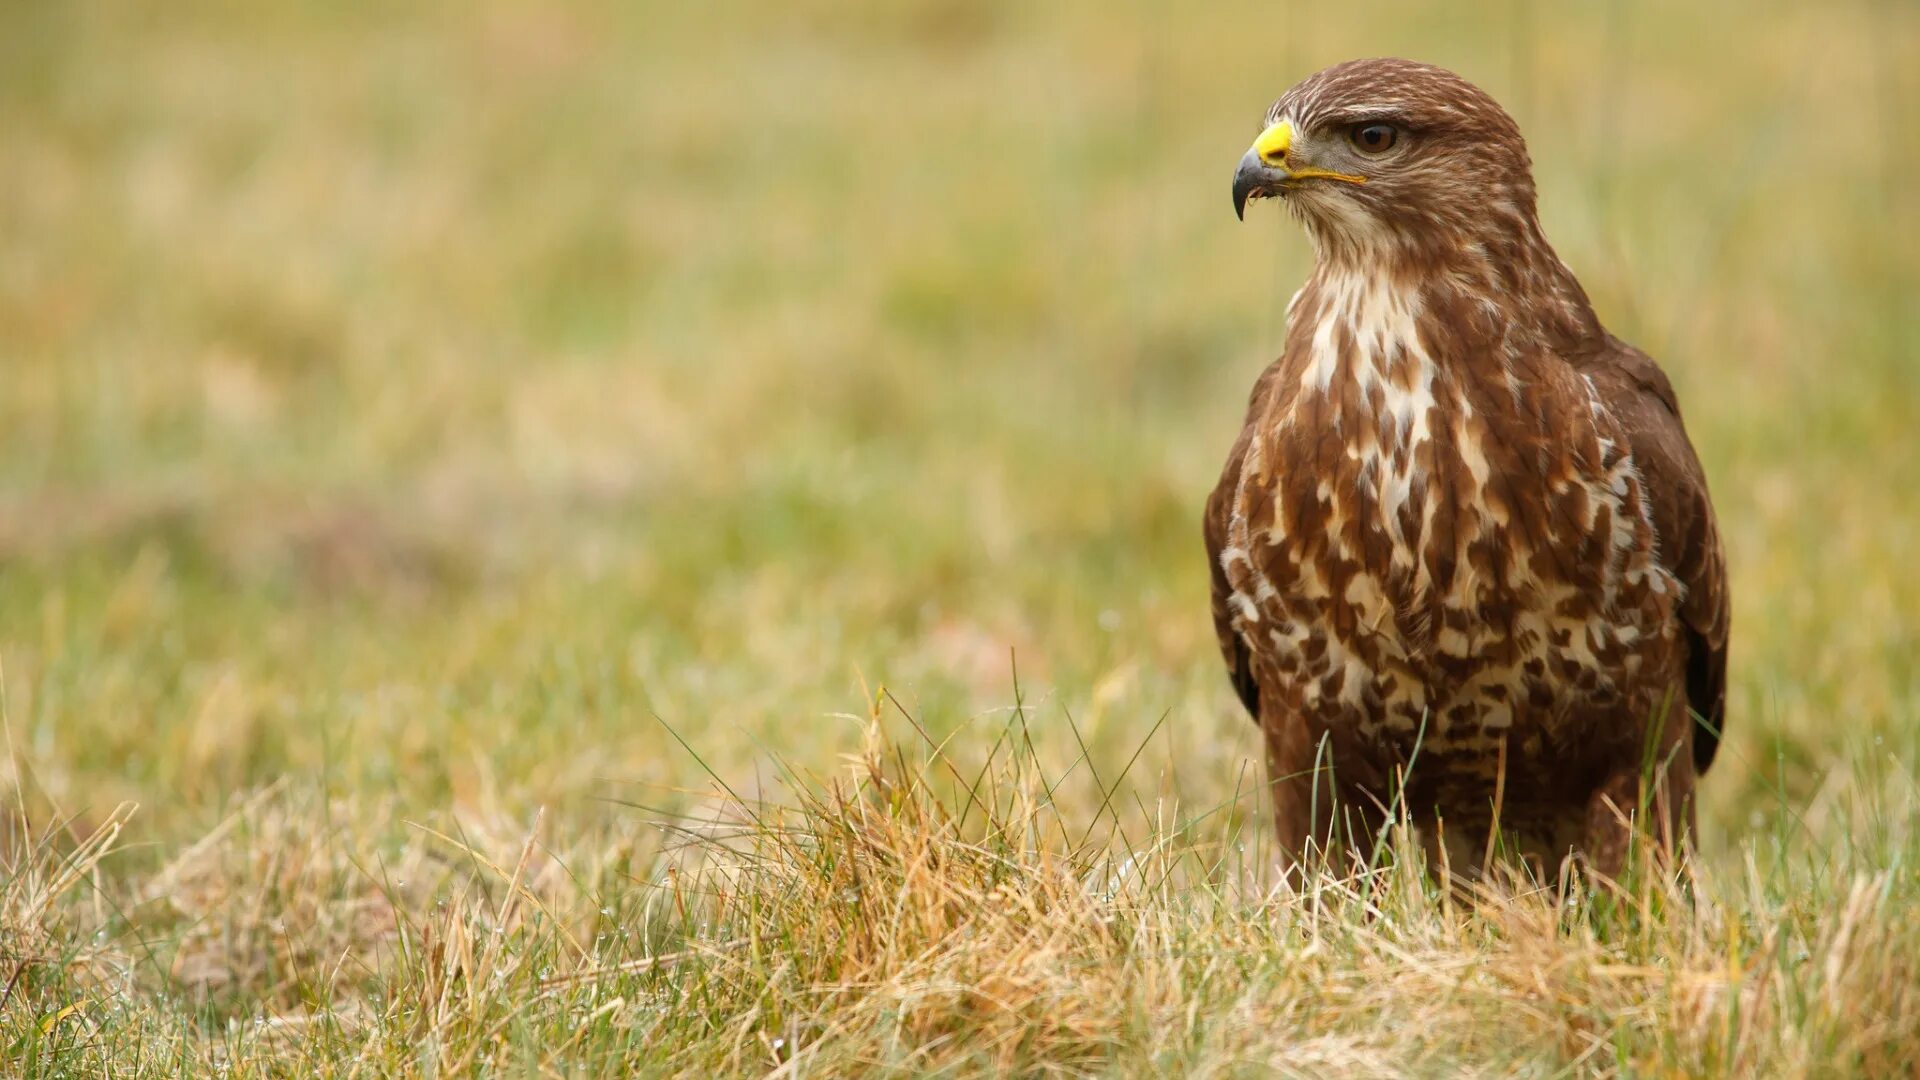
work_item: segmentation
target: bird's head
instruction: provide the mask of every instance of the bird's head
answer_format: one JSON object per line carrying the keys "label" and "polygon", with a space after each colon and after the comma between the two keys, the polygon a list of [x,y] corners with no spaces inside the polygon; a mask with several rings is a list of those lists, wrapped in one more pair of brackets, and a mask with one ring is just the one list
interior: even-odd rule
{"label": "bird's head", "polygon": [[1515,123],[1491,97],[1460,77],[1439,67],[1398,59],[1350,60],[1320,71],[1291,88],[1267,111],[1259,134],[1238,164],[1233,183],[1234,210],[1242,217],[1248,200],[1278,196],[1306,227],[1323,256],[1377,255],[1395,248],[1413,250],[1474,243],[1486,236],[1512,235],[1515,217],[1530,222],[1535,212],[1528,150]]}

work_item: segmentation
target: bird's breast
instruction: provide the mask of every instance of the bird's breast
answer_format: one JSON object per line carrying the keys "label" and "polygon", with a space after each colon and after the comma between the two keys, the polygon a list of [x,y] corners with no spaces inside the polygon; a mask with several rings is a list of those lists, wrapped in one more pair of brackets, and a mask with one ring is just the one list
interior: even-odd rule
{"label": "bird's breast", "polygon": [[1671,622],[1670,578],[1656,566],[1654,537],[1630,453],[1587,382],[1563,364],[1530,363],[1525,355],[1450,355],[1440,344],[1462,336],[1422,322],[1434,316],[1413,296],[1352,286],[1316,299],[1310,321],[1294,326],[1244,455],[1222,562],[1231,585],[1236,627],[1297,708],[1377,726],[1381,737],[1407,738],[1432,715],[1439,723],[1427,736],[1491,746],[1520,715],[1549,715],[1571,693],[1603,700],[1639,661],[1643,640]]}

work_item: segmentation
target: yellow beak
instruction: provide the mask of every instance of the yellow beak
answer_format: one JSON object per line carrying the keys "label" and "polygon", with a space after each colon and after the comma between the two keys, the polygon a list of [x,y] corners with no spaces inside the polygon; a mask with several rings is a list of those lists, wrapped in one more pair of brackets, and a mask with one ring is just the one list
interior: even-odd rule
{"label": "yellow beak", "polygon": [[1254,142],[1251,151],[1264,163],[1271,167],[1284,168],[1286,163],[1286,156],[1292,141],[1292,128],[1288,121],[1282,120],[1266,128]]}
{"label": "yellow beak", "polygon": [[1289,160],[1294,134],[1290,122],[1282,120],[1265,129],[1242,158],[1235,176],[1233,196],[1237,216],[1243,216],[1245,201],[1280,193],[1293,182],[1309,179],[1328,179],[1357,184],[1366,184],[1366,177],[1310,167],[1294,167]]}

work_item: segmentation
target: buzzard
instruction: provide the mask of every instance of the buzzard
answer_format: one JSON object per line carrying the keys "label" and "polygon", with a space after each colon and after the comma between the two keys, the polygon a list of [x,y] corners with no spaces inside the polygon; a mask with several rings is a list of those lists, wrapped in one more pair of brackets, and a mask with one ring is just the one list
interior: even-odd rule
{"label": "buzzard", "polygon": [[1610,334],[1541,231],[1527,147],[1514,121],[1490,96],[1448,70],[1400,59],[1365,59],[1328,67],[1290,89],[1271,108],[1232,181],[1236,214],[1252,199],[1278,197],[1311,238],[1316,266],[1288,307],[1284,351],[1254,384],[1245,423],[1204,514],[1215,622],[1234,688],[1264,732],[1276,823],[1289,866],[1318,848],[1376,842],[1392,815],[1405,812],[1437,867],[1475,874],[1496,840],[1542,870],[1575,853],[1603,874],[1621,870],[1635,819],[1670,846],[1692,832],[1694,779],[1713,762],[1724,715],[1729,606],[1722,549],[1704,478],[1668,380],[1652,358]]}

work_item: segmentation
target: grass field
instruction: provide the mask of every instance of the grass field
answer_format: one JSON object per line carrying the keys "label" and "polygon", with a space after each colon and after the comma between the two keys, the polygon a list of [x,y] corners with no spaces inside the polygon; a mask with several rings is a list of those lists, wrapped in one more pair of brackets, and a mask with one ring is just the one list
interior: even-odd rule
{"label": "grass field", "polygon": [[[1920,1070],[1920,315],[1920,10],[1910,4],[1270,5],[748,2],[643,5],[188,3],[144,7],[78,1],[0,5],[0,795],[0,1072],[55,1076],[1183,1073],[1214,1075],[1901,1075]],[[1638,876],[1616,893],[1462,901],[1432,891],[1412,862],[1274,893],[1254,735],[1219,669],[1197,518],[1310,252],[1271,208],[1234,222],[1227,182],[1268,101],[1326,62],[1388,53],[1451,65],[1503,99],[1531,138],[1548,230],[1612,328],[1668,365],[1715,489],[1736,588],[1729,743],[1706,783],[1697,881]]]}

